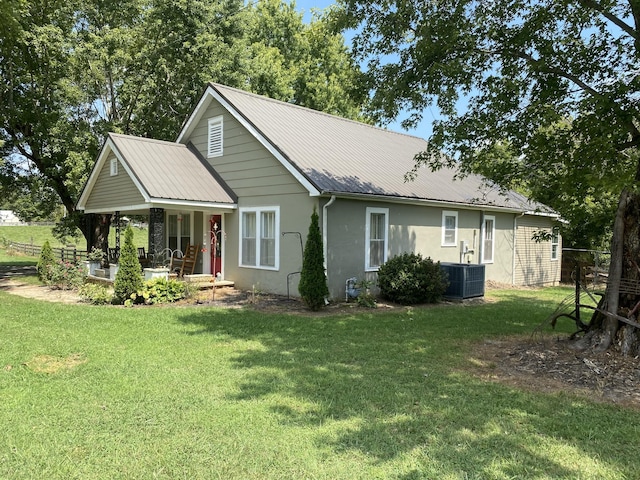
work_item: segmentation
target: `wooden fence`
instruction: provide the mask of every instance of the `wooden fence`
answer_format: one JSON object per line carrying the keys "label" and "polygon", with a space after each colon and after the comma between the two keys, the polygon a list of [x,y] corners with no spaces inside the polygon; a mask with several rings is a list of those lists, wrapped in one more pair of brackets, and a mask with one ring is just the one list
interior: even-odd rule
{"label": "wooden fence", "polygon": [[[78,249],[74,246],[65,246],[67,247],[51,248],[55,257],[63,261],[71,261],[76,262],[85,260],[87,255],[87,251]],[[42,247],[37,245],[9,241],[7,244],[12,250],[22,253],[26,255],[35,257],[40,255]]]}

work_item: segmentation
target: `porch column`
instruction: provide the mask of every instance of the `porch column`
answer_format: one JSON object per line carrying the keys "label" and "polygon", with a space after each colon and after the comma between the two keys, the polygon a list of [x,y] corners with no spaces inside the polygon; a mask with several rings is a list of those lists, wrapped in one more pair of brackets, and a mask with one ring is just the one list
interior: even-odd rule
{"label": "porch column", "polygon": [[165,217],[163,208],[150,208],[149,215],[148,241],[149,253],[155,256],[159,254],[165,248],[164,241]]}

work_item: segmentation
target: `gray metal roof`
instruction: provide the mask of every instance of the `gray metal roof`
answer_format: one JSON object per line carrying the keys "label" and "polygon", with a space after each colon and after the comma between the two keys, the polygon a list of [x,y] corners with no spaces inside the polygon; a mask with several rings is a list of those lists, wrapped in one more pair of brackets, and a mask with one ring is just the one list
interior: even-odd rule
{"label": "gray metal roof", "polygon": [[195,149],[182,144],[126,135],[110,133],[109,137],[133,174],[151,198],[161,199],[195,201],[199,202],[232,204],[236,202],[235,195],[206,162],[200,156]]}
{"label": "gray metal roof", "polygon": [[492,206],[529,211],[553,212],[548,207],[531,201],[516,192],[502,192],[496,187],[491,187],[481,176],[471,175],[461,179],[454,179],[455,170],[444,168],[434,172],[427,168],[420,168],[416,180],[405,182],[405,174],[414,167],[414,156],[428,147],[425,140],[414,136],[398,133],[261,96],[218,84],[210,84],[244,119],[250,123],[303,175],[322,193],[341,194],[364,194],[481,206]]}

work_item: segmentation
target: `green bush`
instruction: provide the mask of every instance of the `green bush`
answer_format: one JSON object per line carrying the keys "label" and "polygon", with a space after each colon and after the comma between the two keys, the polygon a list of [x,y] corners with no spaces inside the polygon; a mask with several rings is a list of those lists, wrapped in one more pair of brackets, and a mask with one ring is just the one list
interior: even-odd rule
{"label": "green bush", "polygon": [[39,258],[36,267],[39,280],[46,283],[49,279],[49,276],[51,272],[51,266],[56,264],[56,260],[53,253],[52,249],[48,240],[43,244]]}
{"label": "green bush", "polygon": [[114,301],[119,304],[124,304],[132,295],[142,289],[143,284],[142,269],[138,257],[137,249],[133,242],[133,230],[129,224],[124,233],[124,243],[121,249],[119,259],[119,266],[114,283]]}
{"label": "green bush", "polygon": [[434,263],[430,258],[424,258],[419,254],[405,253],[392,258],[380,267],[378,273],[378,284],[382,298],[405,305],[425,303],[435,303],[441,299],[448,285],[446,275],[442,272],[439,261]]}
{"label": "green bush", "polygon": [[163,278],[156,278],[145,282],[140,290],[130,296],[124,305],[141,304],[149,304],[172,303],[188,296],[188,290],[184,282],[173,279],[167,280]]}
{"label": "green bush", "polygon": [[319,310],[325,303],[325,299],[329,293],[326,276],[324,269],[324,263],[322,239],[318,222],[318,215],[314,207],[312,215],[304,251],[303,256],[303,265],[298,289],[301,296],[306,305],[313,311]]}
{"label": "green bush", "polygon": [[66,290],[74,290],[78,289],[83,285],[86,278],[86,267],[77,263],[66,261],[57,261],[47,266],[46,273],[43,280],[45,284],[51,287]]}
{"label": "green bush", "polygon": [[86,283],[80,287],[78,292],[83,301],[96,305],[101,305],[110,304],[113,298],[113,294],[110,289],[103,285],[92,283]]}

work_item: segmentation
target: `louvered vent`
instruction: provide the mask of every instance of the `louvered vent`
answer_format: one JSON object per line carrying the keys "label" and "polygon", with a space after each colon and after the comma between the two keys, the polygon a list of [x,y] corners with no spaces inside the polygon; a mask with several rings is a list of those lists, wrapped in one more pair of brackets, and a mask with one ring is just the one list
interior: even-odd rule
{"label": "louvered vent", "polygon": [[222,116],[220,116],[208,120],[208,157],[212,157],[221,156],[223,153],[223,120]]}

